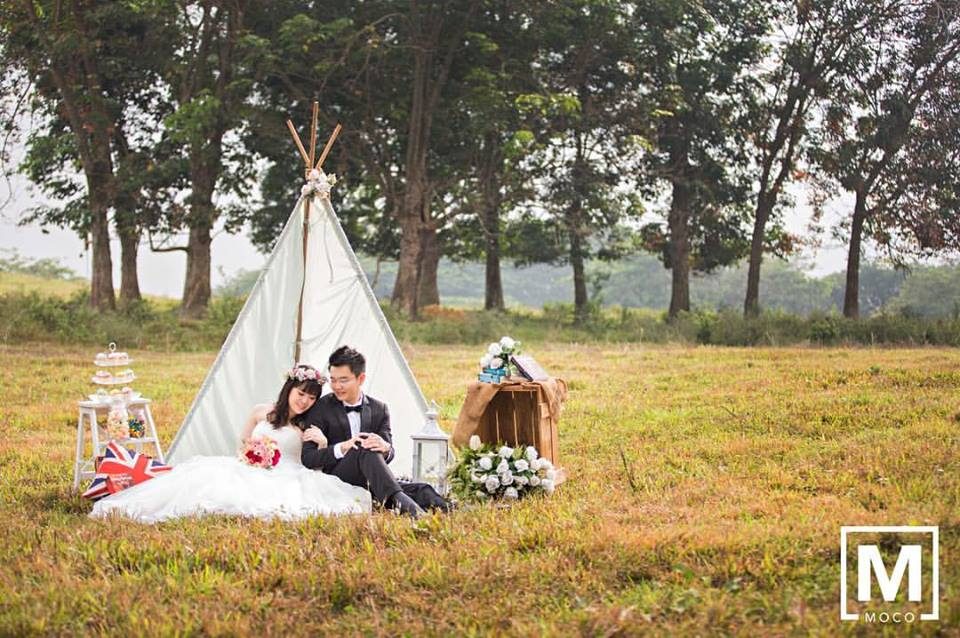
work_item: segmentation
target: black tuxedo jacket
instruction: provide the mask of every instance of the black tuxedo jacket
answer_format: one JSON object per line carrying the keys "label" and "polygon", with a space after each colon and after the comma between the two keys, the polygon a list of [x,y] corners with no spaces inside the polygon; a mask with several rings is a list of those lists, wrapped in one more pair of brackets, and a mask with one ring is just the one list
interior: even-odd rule
{"label": "black tuxedo jacket", "polygon": [[[320,449],[316,443],[309,441],[303,443],[301,457],[303,465],[312,469],[319,469],[330,474],[339,461],[334,454],[334,446],[350,438],[351,434],[349,422],[342,404],[332,392],[318,398],[302,420],[305,427],[315,426],[319,427],[328,440],[328,446]],[[385,458],[386,463],[392,462],[395,453],[392,444],[389,412],[386,404],[364,394],[360,416],[360,432],[376,433],[392,446]]]}

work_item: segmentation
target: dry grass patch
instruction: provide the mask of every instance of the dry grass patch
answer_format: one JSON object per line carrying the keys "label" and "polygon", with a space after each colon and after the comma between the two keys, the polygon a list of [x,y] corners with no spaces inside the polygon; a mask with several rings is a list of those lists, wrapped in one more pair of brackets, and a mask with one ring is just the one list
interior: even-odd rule
{"label": "dry grass patch", "polygon": [[[534,353],[547,369],[568,380],[572,392],[562,418],[561,461],[571,478],[552,499],[530,499],[507,509],[485,507],[428,519],[417,526],[386,515],[282,523],[223,518],[178,521],[156,526],[88,519],[89,504],[70,493],[76,401],[89,392],[90,351],[43,345],[0,347],[0,469],[0,634],[273,634],[548,635],[680,634],[785,635],[856,633],[865,628],[838,622],[838,537],[841,524],[938,524],[941,529],[942,622],[913,626],[921,634],[956,631],[960,618],[956,595],[960,582],[960,441],[955,390],[960,381],[960,352],[951,350],[646,348],[637,346],[543,346]],[[170,442],[215,354],[162,354],[137,351],[138,389],[156,400],[153,409],[163,441]],[[426,395],[439,401],[445,426],[451,429],[472,373],[477,348],[409,346],[406,353]]]}

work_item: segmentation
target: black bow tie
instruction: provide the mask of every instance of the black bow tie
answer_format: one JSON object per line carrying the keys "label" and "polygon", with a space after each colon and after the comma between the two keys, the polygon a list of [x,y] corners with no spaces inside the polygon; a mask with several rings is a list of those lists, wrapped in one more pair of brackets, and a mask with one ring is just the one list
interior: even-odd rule
{"label": "black bow tie", "polygon": [[360,413],[362,408],[362,405],[351,406],[343,405],[344,409],[346,413],[355,412]]}

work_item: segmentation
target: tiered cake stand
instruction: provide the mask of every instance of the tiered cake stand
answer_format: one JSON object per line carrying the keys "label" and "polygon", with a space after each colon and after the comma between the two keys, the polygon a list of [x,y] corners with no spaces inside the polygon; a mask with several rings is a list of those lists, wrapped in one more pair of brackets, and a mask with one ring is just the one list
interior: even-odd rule
{"label": "tiered cake stand", "polygon": [[[112,409],[124,406],[128,412],[142,412],[144,416],[144,436],[112,439],[127,447],[132,445],[137,452],[142,452],[145,444],[153,447],[151,456],[164,463],[163,454],[150,408],[151,400],[135,392],[130,391],[117,394],[92,394],[86,399],[78,402],[79,412],[77,426],[76,455],[73,489],[78,489],[81,482],[93,478],[96,472],[97,463],[110,439],[105,426],[107,417]],[[126,357],[99,356],[93,361],[98,370],[128,369],[133,360]],[[136,379],[131,370],[128,375],[104,377],[95,375],[91,379],[92,383],[102,388],[126,386]],[[116,344],[110,343],[110,356],[116,352]],[[90,442],[89,449],[86,442],[88,430]]]}

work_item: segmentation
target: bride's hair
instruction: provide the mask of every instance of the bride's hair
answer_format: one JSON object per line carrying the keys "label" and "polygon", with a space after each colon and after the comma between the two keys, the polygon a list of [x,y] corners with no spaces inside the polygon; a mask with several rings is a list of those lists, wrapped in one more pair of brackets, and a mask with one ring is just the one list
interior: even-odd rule
{"label": "bride's hair", "polygon": [[266,419],[275,428],[281,428],[289,422],[302,429],[302,420],[306,413],[295,416],[290,420],[289,393],[295,387],[307,394],[319,397],[325,380],[324,375],[308,364],[297,364],[293,369],[287,372],[287,380],[283,385],[273,409],[267,414]]}

